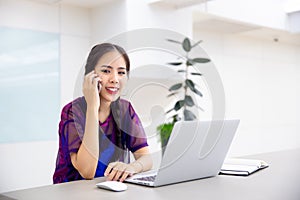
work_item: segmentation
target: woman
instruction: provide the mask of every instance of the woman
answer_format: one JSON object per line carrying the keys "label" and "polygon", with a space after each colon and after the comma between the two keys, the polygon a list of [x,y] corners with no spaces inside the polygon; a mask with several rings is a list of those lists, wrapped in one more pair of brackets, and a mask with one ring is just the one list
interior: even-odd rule
{"label": "woman", "polygon": [[[53,183],[59,183],[83,179],[92,179],[95,177],[106,176],[108,180],[118,180],[122,182],[129,176],[133,174],[148,170],[152,168],[152,162],[145,134],[143,128],[139,119],[133,108],[129,102],[120,98],[121,92],[127,82],[130,68],[130,64],[128,56],[122,48],[116,45],[108,43],[103,43],[93,47],[89,54],[85,68],[85,74],[83,86],[83,92],[84,96],[76,99],[64,107],[62,111],[59,127],[59,147],[55,171],[53,177]],[[135,161],[130,163],[129,150],[134,154]]]}

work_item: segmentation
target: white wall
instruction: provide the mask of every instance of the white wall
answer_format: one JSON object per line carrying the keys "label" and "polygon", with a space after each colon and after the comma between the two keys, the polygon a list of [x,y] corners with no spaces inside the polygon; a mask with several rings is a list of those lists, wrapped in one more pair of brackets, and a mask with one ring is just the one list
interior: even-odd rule
{"label": "white wall", "polygon": [[[61,5],[52,5],[28,1],[16,0],[0,0],[0,26],[4,26],[57,33],[61,34],[60,42],[61,86],[61,106],[72,100],[75,80],[79,70],[82,66],[86,55],[90,48],[90,14],[88,9],[79,8],[71,6]],[[0,174],[1,178],[0,183],[0,192],[39,186],[43,185],[52,184],[52,176],[54,171],[56,156],[58,148],[58,140],[53,141],[33,142],[5,144],[0,144],[0,159],[1,157]],[[59,123],[59,112],[57,116]],[[59,135],[56,132],[52,134]]]}
{"label": "white wall", "polygon": [[52,176],[54,171],[56,155],[57,150],[58,146],[56,141],[46,141],[42,142],[30,142],[22,143],[0,144],[0,156],[1,160],[0,173],[1,177],[0,186],[0,193],[8,191],[40,186],[45,185],[52,184]]}
{"label": "white wall", "polygon": [[215,0],[213,1],[208,1],[206,5],[205,4],[198,6],[194,6],[200,10],[204,11],[210,14],[216,15],[222,17],[232,19],[246,23],[259,25],[265,27],[269,27],[284,30],[288,30],[288,24],[286,14],[285,12],[286,0],[253,0],[249,1],[231,0],[221,1],[223,0]]}
{"label": "white wall", "polygon": [[300,45],[294,45],[248,37],[237,34],[224,34],[216,32],[206,32],[203,30],[195,30],[194,35],[195,38],[204,40],[202,46],[207,52],[218,69],[222,79],[225,90],[226,100],[226,114],[227,118],[239,118],[241,121],[238,131],[231,148],[230,155],[242,155],[281,150],[300,147],[300,138],[298,133],[300,129],[299,118],[299,114],[300,108],[298,103],[300,98],[299,90],[300,88],[300,61],[299,57],[300,49]]}
{"label": "white wall", "polygon": [[90,9],[86,9],[72,6],[68,5],[60,5],[60,22],[61,44],[60,51],[61,59],[61,106],[65,105],[74,99],[76,96],[74,93],[75,88],[74,87],[80,71],[84,66],[88,53],[91,48],[90,42],[91,40],[91,20]]}
{"label": "white wall", "polygon": [[94,8],[92,8],[91,15],[91,38],[92,44],[95,44],[107,41],[109,39],[112,37],[125,31],[127,31],[127,26],[126,7],[125,0],[114,0],[102,5]]}
{"label": "white wall", "polygon": [[160,6],[153,4],[149,5],[146,1],[134,0],[126,0],[127,12],[127,18],[128,30],[143,28],[159,28],[171,30],[180,33],[189,37],[192,37],[192,13],[189,8],[179,9],[174,8],[166,6]]}
{"label": "white wall", "polygon": [[52,32],[58,32],[60,27],[59,26],[59,7],[55,5],[39,4],[28,1],[10,0],[12,1],[4,0],[0,0],[0,10],[1,8],[0,17],[0,25],[3,26],[15,27],[19,28],[32,29],[41,31]]}

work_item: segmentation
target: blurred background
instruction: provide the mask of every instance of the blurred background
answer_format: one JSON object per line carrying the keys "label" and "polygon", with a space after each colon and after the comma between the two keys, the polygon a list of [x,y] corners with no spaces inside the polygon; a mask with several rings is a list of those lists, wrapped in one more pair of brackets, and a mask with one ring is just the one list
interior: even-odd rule
{"label": "blurred background", "polygon": [[[228,156],[238,156],[290,149],[300,148],[300,105],[300,23],[300,0],[254,0],[250,1],[230,0],[0,0],[0,177],[0,193],[8,191],[51,184],[53,175],[58,147],[58,125],[62,107],[80,95],[80,83],[84,63],[88,53],[93,45],[110,40],[114,36],[134,30],[145,28],[166,29],[190,38],[194,41],[203,40],[200,46],[206,53],[218,71],[223,84],[226,100],[225,115],[227,119],[238,118],[241,122],[229,152]],[[133,68],[125,97],[131,100],[145,127],[152,152],[160,148],[155,128],[164,120],[164,112],[169,109],[174,100],[166,98],[168,86],[180,79],[177,73],[173,74],[163,64],[170,61],[171,56],[159,51],[144,51],[130,53]],[[211,107],[209,97],[201,101],[207,113],[200,114],[200,118],[210,118]]]}

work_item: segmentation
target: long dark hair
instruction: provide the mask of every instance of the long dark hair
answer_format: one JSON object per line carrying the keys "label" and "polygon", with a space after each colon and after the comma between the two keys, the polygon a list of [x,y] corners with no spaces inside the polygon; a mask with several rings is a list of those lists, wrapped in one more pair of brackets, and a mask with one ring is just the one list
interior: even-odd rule
{"label": "long dark hair", "polygon": [[[125,50],[121,47],[117,45],[109,43],[101,43],[103,44],[98,44],[93,47],[89,53],[85,67],[85,75],[94,70],[100,58],[107,53],[111,52],[116,51],[123,57],[125,61],[127,74],[129,74],[130,68],[130,61],[128,56]],[[122,132],[120,128],[121,119],[120,112],[119,97],[116,101],[111,104],[111,108],[114,120],[116,123],[116,144],[115,152],[112,158],[111,157],[111,161],[115,161],[121,158],[123,161],[124,157],[124,153],[128,150],[126,150],[126,145],[124,141],[122,141],[122,135],[125,136]],[[100,133],[100,134],[104,134],[101,129],[99,129]],[[100,156],[101,152],[99,155]]]}
{"label": "long dark hair", "polygon": [[125,50],[121,47],[117,45],[109,43],[101,43],[103,44],[98,44],[93,47],[90,52],[88,56],[87,61],[85,67],[85,75],[94,70],[97,63],[100,58],[105,54],[109,52],[116,51],[121,54],[124,59],[126,64],[126,68],[127,74],[129,74],[130,68],[130,61],[128,56]]}

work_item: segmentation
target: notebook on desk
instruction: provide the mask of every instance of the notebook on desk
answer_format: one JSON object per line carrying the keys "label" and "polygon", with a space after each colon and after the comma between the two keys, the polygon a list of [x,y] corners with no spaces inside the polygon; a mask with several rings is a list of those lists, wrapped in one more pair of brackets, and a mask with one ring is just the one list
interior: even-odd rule
{"label": "notebook on desk", "polygon": [[164,153],[159,169],[157,171],[153,171],[137,174],[125,180],[126,182],[149,186],[154,187],[177,183],[192,180],[216,176],[220,171],[222,165],[231,143],[239,123],[239,120],[214,120],[212,121],[180,121],[175,124],[167,146]]}
{"label": "notebook on desk", "polygon": [[229,175],[244,176],[248,176],[260,170],[268,167],[270,165],[263,160],[251,159],[233,158],[229,158],[225,160],[221,168],[220,174],[223,175]]}

